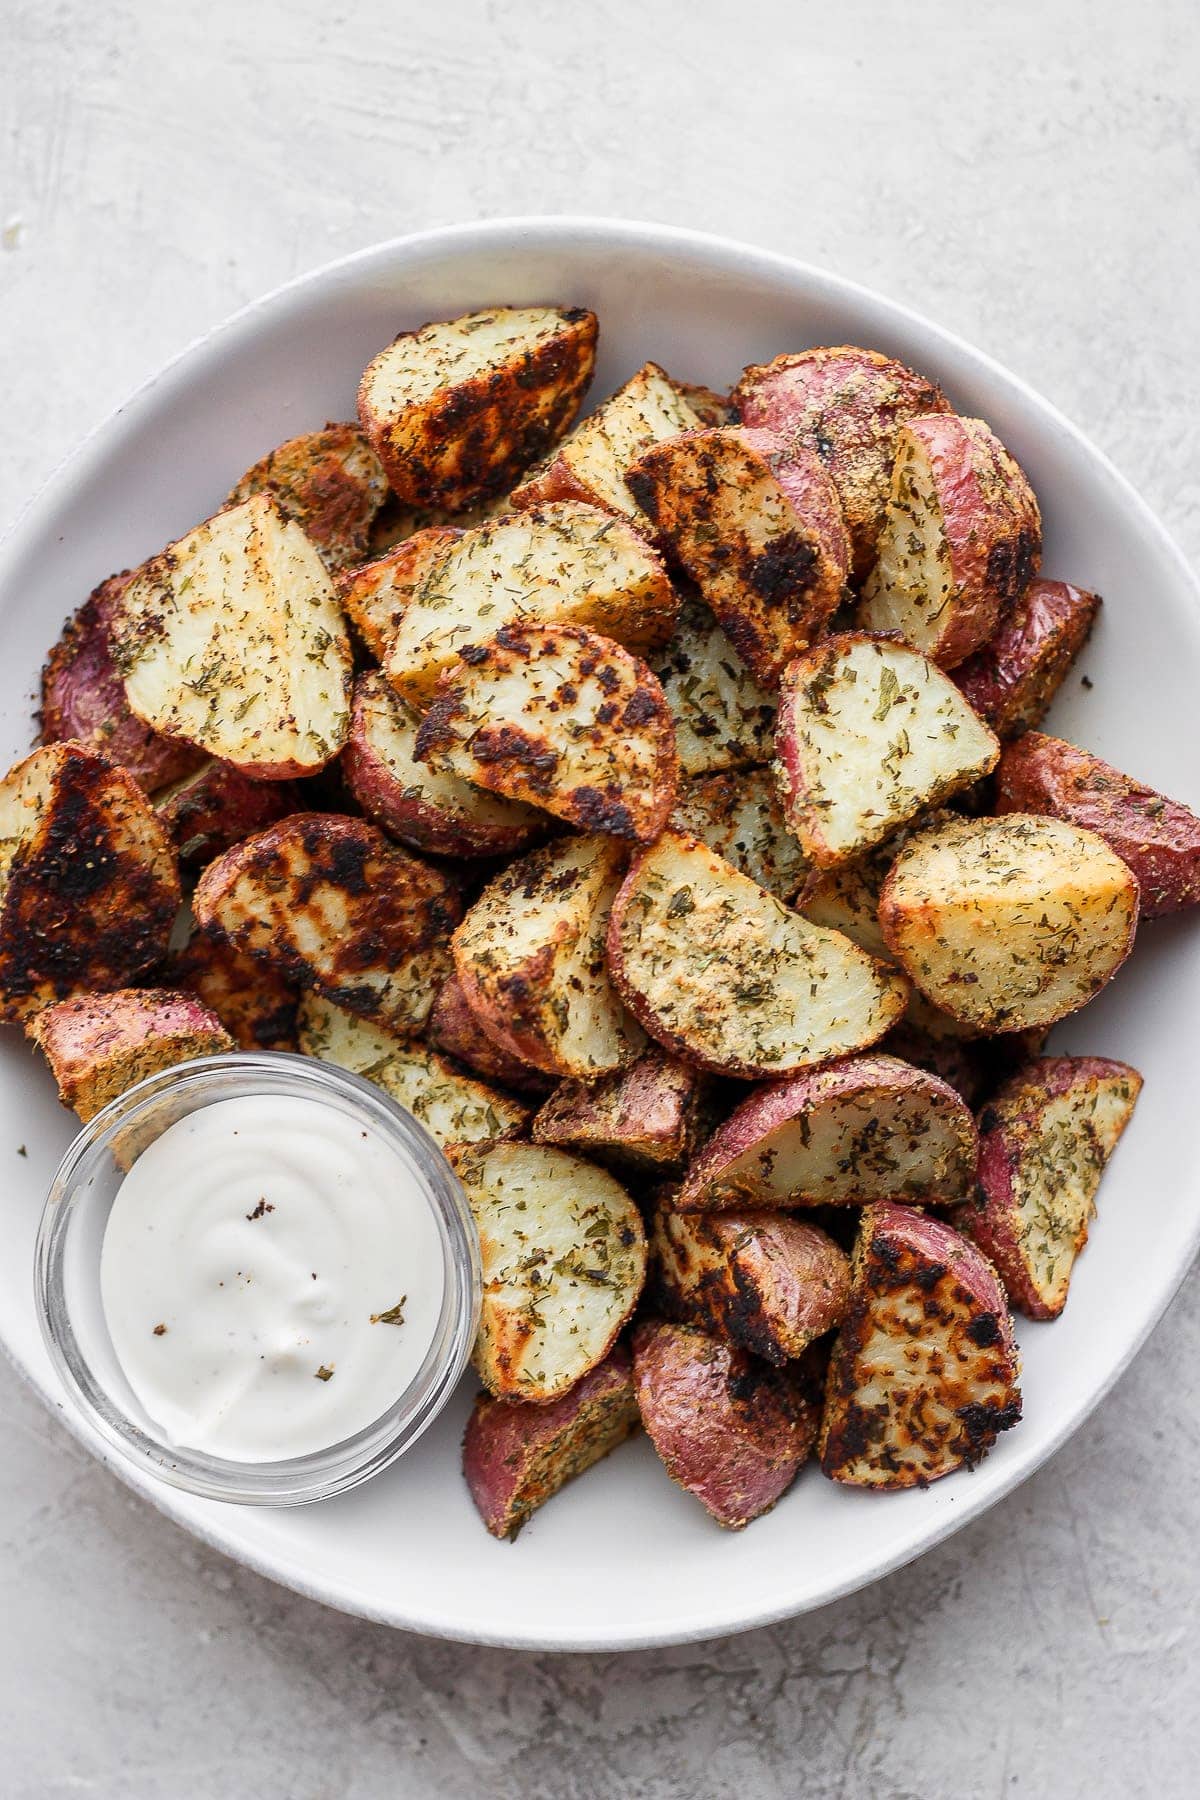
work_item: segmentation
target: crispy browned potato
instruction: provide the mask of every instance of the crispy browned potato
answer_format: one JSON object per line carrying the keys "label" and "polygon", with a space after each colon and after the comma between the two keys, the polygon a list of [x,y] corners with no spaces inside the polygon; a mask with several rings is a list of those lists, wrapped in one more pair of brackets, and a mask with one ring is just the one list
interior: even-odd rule
{"label": "crispy browned potato", "polygon": [[787,903],[793,900],[806,879],[810,864],[796,837],[789,831],[772,773],[764,767],[742,771],[715,773],[689,781],[681,787],[671,821],[672,828],[700,839],[758,885]]}
{"label": "crispy browned potato", "polygon": [[610,639],[572,625],[514,625],[502,627],[497,636],[465,649],[463,659],[441,673],[437,693],[416,735],[415,756],[434,772],[545,810],[582,830],[651,842],[669,817],[679,777],[674,728],[661,687],[647,666]]}
{"label": "crispy browned potato", "polygon": [[497,307],[402,333],[368,365],[358,390],[358,414],[398,498],[410,505],[460,509],[506,490],[567,431],[593,375],[598,326],[594,313],[580,307]]}
{"label": "crispy browned potato", "polygon": [[776,733],[776,771],[787,820],[807,855],[823,869],[851,862],[933,805],[965,789],[994,767],[1001,751],[997,738],[972,710],[952,681],[930,659],[903,642],[847,633],[830,638],[795,659],[784,671]]}
{"label": "crispy browned potato", "polygon": [[40,748],[14,766],[0,782],[0,1019],[24,1020],[44,1006],[78,992],[114,989],[127,984],[162,961],[181,896],[175,857],[151,804],[131,774],[84,746],[66,742]]}
{"label": "crispy browned potato", "polygon": [[313,987],[344,1008],[403,1034],[420,1030],[450,966],[449,936],[462,911],[457,889],[447,876],[399,850],[367,822],[332,814],[295,814],[227,852],[203,872],[192,902],[201,929],[221,936],[302,987]]}
{"label": "crispy browned potato", "polygon": [[882,1490],[923,1486],[966,1464],[973,1467],[995,1443],[998,1433],[1018,1424],[1021,1410],[1017,1353],[1005,1297],[993,1268],[971,1242],[943,1223],[908,1207],[881,1202],[864,1210],[853,1258],[850,1309],[838,1335],[830,1364],[820,1442],[822,1471],[844,1485]]}
{"label": "crispy browned potato", "polygon": [[653,1214],[649,1238],[655,1298],[664,1313],[707,1330],[779,1366],[802,1355],[810,1343],[842,1322],[849,1302],[849,1265],[847,1257],[829,1235],[808,1222],[774,1212],[748,1209],[718,1215],[690,1217],[660,1205]]}
{"label": "crispy browned potato", "polygon": [[675,631],[666,650],[650,658],[675,722],[677,748],[683,775],[693,776],[765,763],[771,758],[776,704],[749,673],[729,639],[703,602],[691,592],[684,592]]}
{"label": "crispy browned potato", "polygon": [[1089,638],[1101,604],[1100,596],[1064,582],[1039,579],[1031,581],[987,643],[955,668],[953,678],[975,711],[1004,741],[1040,724],[1072,663]]}
{"label": "crispy browned potato", "polygon": [[1020,467],[982,420],[939,414],[910,420],[900,431],[886,516],[878,542],[878,559],[864,587],[860,621],[868,631],[897,631],[944,668],[952,668],[987,642],[1038,571],[1041,555],[1041,521],[1036,499]]}
{"label": "crispy browned potato", "polygon": [[914,834],[900,851],[885,882],[878,909],[881,928],[895,956],[919,988],[938,1008],[984,1033],[1048,1025],[1078,1009],[1105,985],[1131,950],[1138,918],[1138,885],[1131,872],[1098,835],[1054,819],[1015,814],[1003,818],[949,819]]}
{"label": "crispy browned potato", "polygon": [[696,1497],[720,1526],[738,1530],[770,1509],[790,1485],[813,1449],[818,1414],[791,1373],[775,1369],[744,1351],[692,1327],[648,1319],[637,1326],[633,1340],[635,1388],[643,1425],[672,1480]]}
{"label": "crispy browned potato", "polygon": [[463,1439],[463,1474],[486,1529],[495,1537],[514,1539],[532,1514],[568,1482],[598,1462],[639,1427],[640,1417],[633,1386],[631,1357],[623,1344],[616,1345],[609,1355],[560,1398],[548,1404],[496,1399],[484,1393],[475,1402]]}
{"label": "crispy browned potato", "polygon": [[676,560],[695,582],[752,674],[769,689],[775,688],[786,663],[823,631],[842,598],[848,570],[848,546],[835,488],[817,458],[809,451],[763,432],[728,427],[685,434],[646,450],[627,472],[627,485]]}
{"label": "crispy browned potato", "polygon": [[282,513],[300,525],[331,572],[361,561],[367,553],[372,524],[386,497],[389,485],[382,465],[362,432],[354,424],[328,423],[324,429],[293,438],[273,449],[242,476],[225,501],[230,508],[259,493],[271,498]]}
{"label": "crispy browned potato", "polygon": [[425,1030],[426,1042],[493,1082],[518,1093],[540,1096],[545,1095],[553,1085],[552,1078],[518,1058],[491,1036],[469,1006],[457,974],[451,974],[439,990]]}
{"label": "crispy browned potato", "polygon": [[1185,805],[1172,800],[1087,752],[1062,740],[1031,731],[1006,748],[997,772],[996,813],[1044,814],[1101,836],[1132,871],[1138,882],[1142,917],[1157,917],[1200,904],[1200,818]]}
{"label": "crispy browned potato", "polygon": [[880,1053],[895,1057],[946,1082],[963,1100],[968,1107],[975,1108],[993,1081],[992,1059],[986,1042],[964,1041],[960,1038],[940,1036],[916,1024],[906,1015],[877,1046]]}
{"label": "crispy browned potato", "polygon": [[645,1236],[638,1208],[611,1175],[559,1150],[535,1145],[502,1143],[457,1153],[455,1163],[479,1230],[484,1295],[473,1364],[485,1385],[493,1394],[545,1403],[559,1398],[605,1358],[641,1294],[646,1268]]}
{"label": "crispy browned potato", "polygon": [[571,1150],[642,1173],[675,1171],[684,1165],[695,1149],[707,1117],[708,1078],[655,1047],[648,1049],[632,1066],[591,1082],[563,1081],[535,1115],[532,1131],[533,1140]]}
{"label": "crispy browned potato", "polygon": [[197,768],[154,796],[156,811],[185,867],[199,867],[235,844],[300,808],[300,790],[291,782],[255,780],[228,763],[209,758]]}
{"label": "crispy browned potato", "polygon": [[155,730],[181,739],[259,779],[287,779],[317,772],[339,752],[349,724],[350,641],[328,572],[304,531],[261,494],[210,519],[143,565],[130,579],[117,604],[110,631],[113,658],[132,712]]}
{"label": "crispy browned potato", "polygon": [[908,418],[951,410],[938,386],[900,363],[872,350],[846,345],[818,347],[777,357],[770,364],[747,367],[732,396],[747,426],[767,428],[785,439],[800,441],[821,458],[837,489],[851,545],[854,579],[861,582],[875,561],[877,542],[885,515],[899,429]]}
{"label": "crispy browned potato", "polygon": [[128,570],[101,583],[66,624],[43,669],[40,719],[43,743],[74,740],[127,769],[148,794],[184,776],[204,759],[192,745],[162,736],[133,715],[126,699],[123,683],[114,666],[109,643],[109,627],[121,595],[133,575]]}
{"label": "crispy browned potato", "polygon": [[468,508],[451,511],[443,507],[416,507],[402,502],[391,493],[372,524],[368,553],[372,559],[380,558],[409,538],[435,528],[466,529],[512,509],[511,499],[505,494],[493,496]]}
{"label": "crispy browned potato", "polygon": [[995,1263],[1013,1306],[1035,1320],[1056,1318],[1064,1309],[1075,1261],[1087,1242],[1096,1196],[1106,1166],[1133,1113],[1143,1083],[1140,1075],[1127,1065],[1104,1058],[1063,1056],[1038,1059],[1019,1068],[981,1111],[978,1180],[973,1196],[954,1216],[954,1223],[968,1234]]}
{"label": "crispy browned potato", "polygon": [[368,562],[340,573],[336,588],[341,605],[369,652],[380,662],[385,659],[402,614],[421,580],[447,548],[461,535],[459,528],[433,526],[407,536],[393,548]]}
{"label": "crispy browned potato", "polygon": [[46,1007],[28,1023],[28,1034],[44,1053],[58,1085],[60,1099],[85,1122],[135,1083],[176,1064],[233,1049],[233,1042],[217,1017],[191,993],[129,988],[110,992],[78,995]]}
{"label": "crispy browned potato", "polygon": [[296,1019],[300,991],[261,962],[226,943],[196,931],[183,948],[169,958],[166,972],[171,986],[192,992],[215,1014],[236,1045],[243,1050],[295,1051],[296,1047]]}
{"label": "crispy browned potato", "polygon": [[787,908],[697,840],[669,830],[636,858],[613,904],[607,944],[608,965],[615,985],[639,1023],[665,1048],[714,1072],[749,1078],[788,1073],[863,1048],[882,1036],[904,1010],[908,985],[841,935],[815,926]]}

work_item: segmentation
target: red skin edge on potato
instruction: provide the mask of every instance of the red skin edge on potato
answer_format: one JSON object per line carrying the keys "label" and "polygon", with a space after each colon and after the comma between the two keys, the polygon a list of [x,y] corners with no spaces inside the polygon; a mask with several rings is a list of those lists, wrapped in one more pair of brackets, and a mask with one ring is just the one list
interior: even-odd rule
{"label": "red skin edge on potato", "polygon": [[960,1285],[966,1288],[983,1310],[997,1314],[997,1347],[1003,1356],[1015,1362],[1017,1351],[1014,1329],[1005,1292],[998,1274],[982,1247],[947,1223],[910,1207],[885,1200],[872,1204],[873,1227],[872,1241],[877,1242],[882,1237],[898,1240],[931,1263],[955,1266]]}
{"label": "red skin edge on potato", "polygon": [[819,538],[822,549],[844,581],[849,577],[850,550],[837,491],[831,477],[815,453],[801,444],[788,444],[787,439],[768,429],[741,427],[740,435],[762,458],[772,473],[782,492],[802,521]]}
{"label": "red skin edge on potato", "polygon": [[[1101,604],[1100,596],[1063,581],[1033,579],[1021,600],[988,643],[956,667],[952,676],[972,708],[1002,735],[1006,735],[1006,710],[1028,678],[1044,681],[1048,670],[1057,677],[1051,691],[1040,701],[1030,725],[1040,722],[1070,665],[1089,636]],[[1043,646],[1061,633],[1074,635],[1074,640],[1056,647],[1054,659],[1047,666],[1038,666]]]}

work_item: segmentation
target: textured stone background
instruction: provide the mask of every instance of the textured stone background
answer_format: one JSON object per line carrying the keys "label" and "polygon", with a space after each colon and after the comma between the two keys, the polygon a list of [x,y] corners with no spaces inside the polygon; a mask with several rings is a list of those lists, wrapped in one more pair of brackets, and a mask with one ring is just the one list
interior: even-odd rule
{"label": "textured stone background", "polygon": [[[416,226],[514,212],[592,211],[691,223],[799,254],[895,294],[986,347],[1054,399],[1113,455],[1195,557],[1200,551],[1200,363],[1195,359],[1200,26],[1194,0],[1014,0],[991,8],[949,0],[591,0],[591,5],[227,0],[187,8],[156,0],[0,0],[0,337],[4,353],[0,523],[9,519],[77,438],[166,357],[245,300],[327,258]],[[806,1796],[866,1799],[1195,1794],[1200,1751],[1198,1285],[1194,1276],[1145,1353],[1087,1429],[1018,1495],[912,1568],[824,1614],[729,1641],[632,1657],[537,1657],[420,1642],[323,1611],[200,1549],[88,1460],[5,1368],[0,1374],[0,1794],[7,1800],[86,1794],[134,1800],[497,1796],[497,1800]]]}

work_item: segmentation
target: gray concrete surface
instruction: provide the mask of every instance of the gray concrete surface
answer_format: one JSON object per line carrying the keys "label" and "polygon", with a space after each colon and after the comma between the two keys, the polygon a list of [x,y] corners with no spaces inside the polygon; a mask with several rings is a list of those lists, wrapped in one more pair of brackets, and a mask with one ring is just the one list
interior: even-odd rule
{"label": "gray concrete surface", "polygon": [[[896,294],[988,348],[1056,400],[1115,457],[1195,557],[1200,551],[1200,363],[1195,356],[1200,20],[1193,0],[1010,0],[1004,7],[886,0],[592,0],[592,5],[226,0],[188,8],[168,0],[0,0],[0,340],[4,347],[0,523],[8,520],[76,439],[165,357],[247,298],[327,258],[411,227],[518,211],[589,211],[651,217],[724,231],[812,259]],[[497,1796],[497,1800],[807,1796],[860,1800],[1194,1795],[1200,1754],[1198,1286],[1194,1275],[1149,1347],[1093,1421],[1025,1490],[916,1566],[824,1614],[733,1640],[635,1657],[534,1657],[421,1642],[325,1612],[199,1549],[89,1460],[0,1367],[0,1793],[7,1800],[87,1794],[134,1800]]]}

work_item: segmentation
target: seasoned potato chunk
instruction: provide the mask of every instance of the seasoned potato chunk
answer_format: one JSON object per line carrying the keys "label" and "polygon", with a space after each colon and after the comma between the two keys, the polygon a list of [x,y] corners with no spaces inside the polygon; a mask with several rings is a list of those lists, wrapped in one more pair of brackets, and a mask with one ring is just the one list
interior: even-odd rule
{"label": "seasoned potato chunk", "polygon": [[58,1085],[60,1099],[85,1122],[136,1083],[161,1070],[192,1059],[231,1050],[235,1046],[216,1015],[192,994],[150,989],[125,989],[110,992],[77,995],[46,1008],[30,1021],[27,1032],[46,1057]]}
{"label": "seasoned potato chunk", "polygon": [[1104,986],[1131,950],[1138,917],[1138,885],[1128,868],[1097,835],[1053,819],[1016,814],[1001,818],[947,820],[913,835],[900,852],[883,887],[878,917],[887,942],[918,988],[945,1013],[985,1032],[1010,1031],[1049,1024],[1078,1009]]}
{"label": "seasoned potato chunk", "polygon": [[652,1046],[629,1069],[619,1070],[594,1082],[563,1081],[535,1115],[532,1134],[535,1141],[554,1145],[643,1173],[672,1171],[682,1166],[695,1149],[705,1118],[709,1081],[699,1072]]}
{"label": "seasoned potato chunk", "polygon": [[208,758],[198,768],[154,795],[156,811],[184,866],[197,868],[253,833],[299,809],[301,790],[289,782],[255,780],[230,764]]}
{"label": "seasoned potato chunk", "polygon": [[395,547],[371,561],[343,572],[337,582],[338,600],[369,652],[381,663],[386,657],[402,613],[424,576],[461,534],[459,530],[442,526],[425,529],[408,536]]}
{"label": "seasoned potato chunk", "polygon": [[299,989],[264,964],[227,943],[198,932],[168,962],[170,986],[191,991],[212,1011],[239,1049],[292,1051],[296,1050],[296,1025]]}
{"label": "seasoned potato chunk", "polygon": [[332,572],[362,560],[367,553],[372,523],[389,492],[384,468],[363,434],[355,425],[330,423],[322,430],[298,436],[276,447],[244,474],[228,496],[225,507],[233,507],[257,494],[267,495],[285,517],[298,523]]}
{"label": "seasoned potato chunk", "polygon": [[768,762],[772,753],[775,701],[754,681],[726,634],[703,603],[692,594],[684,594],[674,634],[666,650],[650,658],[675,722],[677,748],[683,775],[692,776]]}
{"label": "seasoned potato chunk", "polygon": [[715,773],[688,782],[681,788],[671,822],[675,830],[697,837],[761,887],[787,903],[793,900],[806,878],[810,864],[797,839],[789,829],[771,772],[762,768],[736,772]]}
{"label": "seasoned potato chunk", "polygon": [[1033,579],[987,643],[955,668],[953,678],[976,713],[987,722],[1004,741],[1040,724],[1073,662],[1089,638],[1101,604],[1099,596],[1065,582]]}
{"label": "seasoned potato chunk", "polygon": [[494,308],[402,333],[368,365],[359,387],[358,414],[400,501],[457,510],[507,489],[568,429],[593,373],[598,328],[595,314],[579,307]]}
{"label": "seasoned potato chunk", "polygon": [[23,1020],[48,1004],[77,992],[121,987],[162,961],[181,897],[174,854],[150,803],[130,773],[81,745],[66,743],[42,747],[13,767],[0,783],[0,1019]]}
{"label": "seasoned potato chunk", "polygon": [[554,1085],[552,1078],[518,1058],[490,1035],[468,1005],[461,983],[455,973],[450,975],[439,990],[425,1030],[426,1042],[491,1081],[519,1093],[542,1096]]}
{"label": "seasoned potato chunk", "polygon": [[283,779],[317,772],[339,752],[348,727],[351,661],[349,639],[327,570],[301,528],[284,516],[266,495],[258,495],[211,519],[141,567],[122,592],[110,630],[113,655],[132,712],[157,731],[182,739],[260,779]]}

